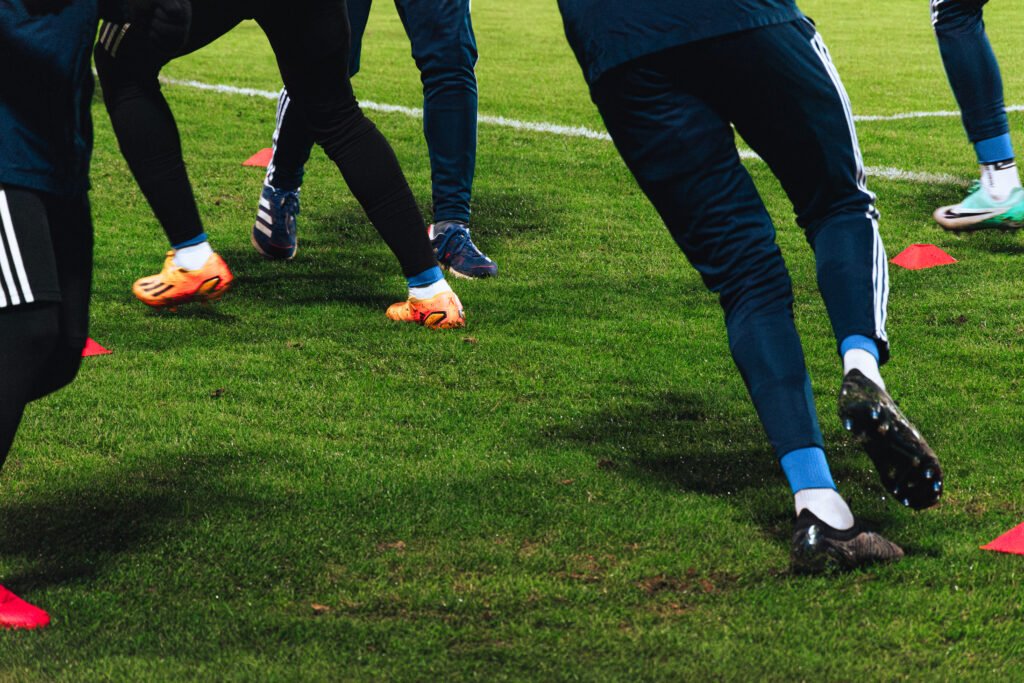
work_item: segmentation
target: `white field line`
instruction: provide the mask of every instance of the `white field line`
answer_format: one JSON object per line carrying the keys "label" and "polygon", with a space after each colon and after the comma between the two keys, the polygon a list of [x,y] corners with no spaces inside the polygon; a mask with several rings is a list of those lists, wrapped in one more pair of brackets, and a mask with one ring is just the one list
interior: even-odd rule
{"label": "white field line", "polygon": [[[567,126],[544,122],[529,122],[497,116],[480,115],[477,120],[481,123],[519,130],[606,141],[612,140],[608,133],[581,126]],[[889,167],[869,167],[865,169],[869,176],[927,184],[949,184],[965,186],[969,181],[953,175],[910,171]],[[161,81],[166,84],[208,91],[277,100],[279,92],[240,87],[223,84],[210,84],[193,80],[182,80],[162,77]],[[889,121],[919,118],[960,116],[959,112],[938,111],[934,112],[913,112],[883,116],[854,116],[855,121]],[[397,113],[416,118],[423,118],[423,109],[360,100],[360,106],[364,109],[386,113]],[[751,160],[761,160],[757,154],[749,150],[740,149],[741,158]],[[1024,111],[1024,106],[1007,107],[1007,111]]]}
{"label": "white field line", "polygon": [[[942,118],[955,117],[959,118],[961,115],[960,111],[933,111],[931,112],[912,112],[900,113],[889,115],[855,115],[853,120],[870,122],[877,121],[892,121],[923,118]],[[1024,105],[1013,105],[1005,107],[1006,112],[1019,112],[1024,111]]]}

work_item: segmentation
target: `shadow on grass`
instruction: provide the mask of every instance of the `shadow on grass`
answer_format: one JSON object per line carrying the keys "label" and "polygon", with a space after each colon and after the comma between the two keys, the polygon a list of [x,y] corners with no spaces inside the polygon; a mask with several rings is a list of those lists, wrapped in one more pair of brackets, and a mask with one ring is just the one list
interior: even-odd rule
{"label": "shadow on grass", "polygon": [[967,248],[988,254],[1015,256],[1021,256],[1024,252],[1024,230],[1006,228],[1004,229],[986,229],[962,234],[968,241],[963,243]]}
{"label": "shadow on grass", "polygon": [[220,310],[216,304],[187,304],[172,310],[165,308],[156,308],[148,307],[147,313],[149,317],[158,319],[169,317],[203,320],[223,325],[235,325],[238,321],[237,316]]}
{"label": "shadow on grass", "polygon": [[[18,591],[90,579],[102,572],[107,565],[157,540],[161,542],[187,534],[190,522],[223,507],[237,505],[238,500],[203,494],[217,485],[219,470],[228,466],[228,459],[193,457],[173,457],[173,463],[148,463],[137,468],[112,467],[97,476],[79,477],[73,482],[47,488],[45,493],[27,500],[5,500],[0,509],[0,553],[26,567],[19,573],[2,577],[4,584]],[[202,499],[202,505],[191,503]]]}
{"label": "shadow on grass", "polygon": [[[683,393],[667,392],[650,397],[646,402],[637,401],[593,414],[589,419],[547,431],[545,437],[592,453],[600,469],[626,477],[632,477],[659,487],[729,497],[731,503],[750,517],[770,537],[786,542],[790,540],[792,518],[790,510],[764,504],[773,489],[788,492],[788,484],[759,424],[715,412],[696,396]],[[830,450],[833,471],[843,479],[845,489],[879,490],[876,474],[868,459],[856,445],[843,443]],[[881,529],[887,525],[887,514],[873,508],[863,518],[872,528]]]}
{"label": "shadow on grass", "polygon": [[563,205],[545,201],[540,197],[524,190],[516,193],[483,191],[473,197],[473,215],[471,224],[474,241],[485,251],[483,241],[490,245],[499,238],[531,232],[545,232],[555,225],[563,223],[566,210]]}
{"label": "shadow on grass", "polygon": [[[395,258],[361,210],[347,207],[333,212],[323,205],[305,213],[299,227],[299,249],[293,261],[272,261],[262,258],[252,248],[235,242],[217,248],[236,273],[236,281],[226,299],[243,299],[274,307],[316,303],[345,302],[378,311],[392,304],[404,292],[400,268]],[[528,193],[501,193],[485,192],[473,198],[474,214],[472,224],[474,240],[495,246],[502,237],[543,230],[560,221],[564,210]],[[193,317],[215,317],[217,313],[207,313],[194,306],[189,308]]]}
{"label": "shadow on grass", "polygon": [[573,423],[571,427],[557,428],[545,436],[594,452],[602,468],[618,472],[626,476],[638,476],[657,485],[716,495],[731,495],[751,489],[779,485],[779,469],[766,444],[761,446],[762,432],[751,433],[750,423],[710,412],[701,400],[693,395],[669,392],[654,397],[647,403],[633,402],[596,413],[582,423]]}

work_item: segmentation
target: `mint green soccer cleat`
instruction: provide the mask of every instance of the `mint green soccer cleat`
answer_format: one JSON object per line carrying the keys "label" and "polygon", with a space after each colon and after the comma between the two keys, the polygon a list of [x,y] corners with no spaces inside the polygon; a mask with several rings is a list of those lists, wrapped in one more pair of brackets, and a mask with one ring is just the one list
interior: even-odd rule
{"label": "mint green soccer cleat", "polygon": [[960,204],[941,207],[934,212],[933,216],[940,226],[950,231],[975,230],[993,228],[1014,229],[1024,227],[1024,188],[1014,188],[1007,199],[996,203],[977,180],[971,186],[965,199]]}

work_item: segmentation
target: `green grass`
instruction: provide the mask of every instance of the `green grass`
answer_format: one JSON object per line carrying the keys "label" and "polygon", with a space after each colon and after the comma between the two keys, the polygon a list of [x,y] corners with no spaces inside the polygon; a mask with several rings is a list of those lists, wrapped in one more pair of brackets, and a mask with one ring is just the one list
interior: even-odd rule
{"label": "green grass", "polygon": [[[1020,679],[1024,674],[1020,628],[1024,565],[1019,557],[982,552],[977,547],[1024,519],[1020,353],[1023,331],[1019,234],[946,235],[929,218],[934,206],[956,200],[962,187],[874,180],[890,255],[915,242],[937,243],[961,261],[954,266],[919,272],[892,269],[890,386],[944,460],[948,492],[938,509],[915,514],[884,499],[872,468],[833,417],[840,369],[814,278],[813,260],[779,187],[762,163],[748,165],[777,224],[796,290],[796,311],[836,479],[859,515],[909,551],[901,564],[832,578],[796,578],[787,573],[792,500],[728,354],[719,308],[673,244],[609,143],[481,126],[473,237],[502,267],[498,280],[455,283],[470,321],[463,332],[437,333],[388,323],[382,310],[405,291],[396,264],[323,154],[315,153],[304,189],[300,257],[287,265],[260,260],[247,242],[262,173],[238,164],[269,141],[275,107],[267,100],[166,86],[209,234],[238,276],[237,289],[218,305],[162,314],[146,310],[129,294],[131,280],[159,268],[166,241],[127,172],[99,102],[92,193],[97,236],[91,335],[116,353],[87,360],[75,384],[31,407],[0,482],[0,578],[54,614],[55,625],[40,633],[0,633],[0,680],[462,680]],[[922,2],[815,0],[803,8],[819,22],[859,115],[954,109]],[[550,0],[474,3],[483,114],[601,128]],[[973,177],[973,155],[956,117],[860,124],[866,164]],[[421,86],[393,7],[376,3],[356,93],[375,102],[418,106]],[[257,27],[246,23],[212,46],[167,68],[167,76],[274,90],[280,87],[271,54]],[[1003,66],[1008,104],[1024,104],[1024,9],[1005,1],[986,8],[989,31]],[[394,146],[425,213],[429,208],[429,169],[419,121],[396,114],[372,115]]]}

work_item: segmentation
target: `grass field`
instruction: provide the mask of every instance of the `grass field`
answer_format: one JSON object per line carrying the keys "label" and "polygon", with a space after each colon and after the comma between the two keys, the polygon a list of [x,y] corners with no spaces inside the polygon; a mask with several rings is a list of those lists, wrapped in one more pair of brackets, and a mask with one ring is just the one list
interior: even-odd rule
{"label": "grass field", "polygon": [[[92,193],[97,239],[91,334],[116,353],[87,360],[73,386],[30,407],[0,482],[0,580],[52,613],[56,623],[41,633],[0,633],[0,680],[752,680],[1024,679],[1024,559],[977,548],[1024,519],[1021,235],[1010,231],[951,236],[932,224],[931,209],[958,199],[976,169],[958,117],[863,121],[858,130],[868,166],[954,176],[940,184],[872,178],[890,257],[911,243],[937,243],[960,263],[917,273],[892,267],[887,384],[942,457],[948,485],[940,507],[918,514],[885,499],[869,461],[842,431],[834,412],[840,369],[809,252],[783,193],[762,162],[747,163],[773,215],[794,281],[796,309],[834,474],[857,514],[908,550],[902,564],[833,577],[801,579],[787,571],[792,499],[729,356],[719,308],[677,249],[608,142],[480,125],[473,238],[502,268],[496,281],[453,283],[467,309],[468,329],[444,334],[388,323],[382,311],[405,294],[397,265],[324,155],[315,153],[303,191],[299,256],[293,263],[266,263],[247,241],[263,174],[239,163],[269,142],[275,106],[266,99],[167,85],[207,230],[239,280],[219,305],[153,313],[131,297],[131,281],[158,268],[167,243],[122,161],[99,99]],[[817,20],[860,116],[954,110],[923,1],[809,0],[802,7]],[[481,114],[603,130],[562,32],[554,0],[476,0]],[[420,83],[393,6],[380,0],[371,18],[356,94],[377,103],[420,106]],[[274,91],[280,86],[271,53],[259,29],[247,23],[210,47],[167,67],[166,76]],[[1024,6],[998,1],[985,9],[989,33],[1003,66],[1007,104],[1024,104]],[[419,120],[402,114],[371,113],[394,146],[425,213],[429,215],[429,168]],[[1024,114],[1010,114],[1018,145]]]}

